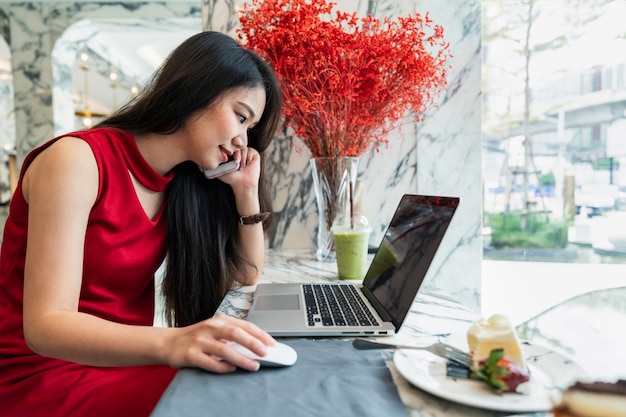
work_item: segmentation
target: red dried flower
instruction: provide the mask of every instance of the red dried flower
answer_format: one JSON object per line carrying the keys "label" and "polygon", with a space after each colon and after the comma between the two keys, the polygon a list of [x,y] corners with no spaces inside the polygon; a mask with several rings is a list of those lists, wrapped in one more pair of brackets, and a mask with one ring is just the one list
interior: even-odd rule
{"label": "red dried flower", "polygon": [[392,20],[385,18],[382,22],[370,16],[360,18],[355,14],[336,11],[333,19],[331,14],[336,3],[325,0],[251,0],[243,6],[240,18],[241,27],[237,32],[240,40],[272,64],[281,82],[284,95],[284,115],[286,125],[294,128],[296,133],[310,150],[313,157],[359,156],[372,147],[378,150],[381,144],[387,145],[387,133],[398,125],[405,116],[416,122],[420,122],[425,111],[436,105],[436,99],[446,84],[446,60],[450,57],[449,44],[443,39],[443,28],[418,14]]}

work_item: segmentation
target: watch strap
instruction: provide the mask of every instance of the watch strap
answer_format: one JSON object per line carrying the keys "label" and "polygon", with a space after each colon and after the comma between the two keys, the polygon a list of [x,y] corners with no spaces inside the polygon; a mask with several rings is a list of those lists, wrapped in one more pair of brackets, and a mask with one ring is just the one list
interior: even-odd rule
{"label": "watch strap", "polygon": [[262,212],[260,213],[259,213],[247,216],[240,216],[239,219],[240,224],[245,225],[251,225],[259,223],[265,221],[269,217],[271,213],[269,212]]}

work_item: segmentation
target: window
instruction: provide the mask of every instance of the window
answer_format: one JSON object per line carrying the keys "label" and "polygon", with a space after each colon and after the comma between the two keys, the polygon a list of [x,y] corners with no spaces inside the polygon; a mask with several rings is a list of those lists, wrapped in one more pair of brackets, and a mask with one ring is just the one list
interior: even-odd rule
{"label": "window", "polygon": [[614,52],[626,50],[626,2],[619,0],[604,2],[577,2],[575,7],[567,0],[483,0],[483,46],[486,51],[483,56],[483,110],[484,161],[485,260],[626,264],[626,125],[626,56]]}

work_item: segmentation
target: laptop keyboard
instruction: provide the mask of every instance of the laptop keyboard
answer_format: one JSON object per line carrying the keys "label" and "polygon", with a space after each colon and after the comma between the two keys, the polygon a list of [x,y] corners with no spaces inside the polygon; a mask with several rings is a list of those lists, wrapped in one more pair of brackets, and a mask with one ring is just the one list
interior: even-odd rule
{"label": "laptop keyboard", "polygon": [[376,326],[380,325],[359,295],[356,288],[351,285],[327,284],[304,284],[303,289],[307,313],[308,325],[313,326],[321,323],[324,326]]}

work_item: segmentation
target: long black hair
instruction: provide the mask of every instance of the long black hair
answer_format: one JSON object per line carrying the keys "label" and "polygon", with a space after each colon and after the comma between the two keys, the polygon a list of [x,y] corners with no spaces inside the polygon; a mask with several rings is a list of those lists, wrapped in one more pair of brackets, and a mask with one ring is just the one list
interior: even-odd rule
{"label": "long black hair", "polygon": [[[248,145],[261,153],[261,175],[259,189],[261,211],[271,211],[271,200],[265,178],[265,158],[263,153],[275,135],[280,118],[282,103],[278,82],[270,66],[256,54],[238,44],[233,38],[218,32],[201,32],[189,38],[173,51],[162,66],[155,72],[149,85],[140,95],[98,125],[111,127],[135,133],[169,134],[177,131],[191,115],[212,105],[226,93],[234,88],[263,86],[266,94],[266,105],[259,123],[248,133]],[[191,324],[212,316],[234,281],[233,275],[242,274],[246,265],[253,265],[241,250],[238,229],[238,218],[234,195],[230,186],[217,179],[208,181],[193,162],[186,161],[173,168],[174,175],[167,192],[168,251],[162,291],[166,299],[167,317],[169,325],[183,326]]]}

